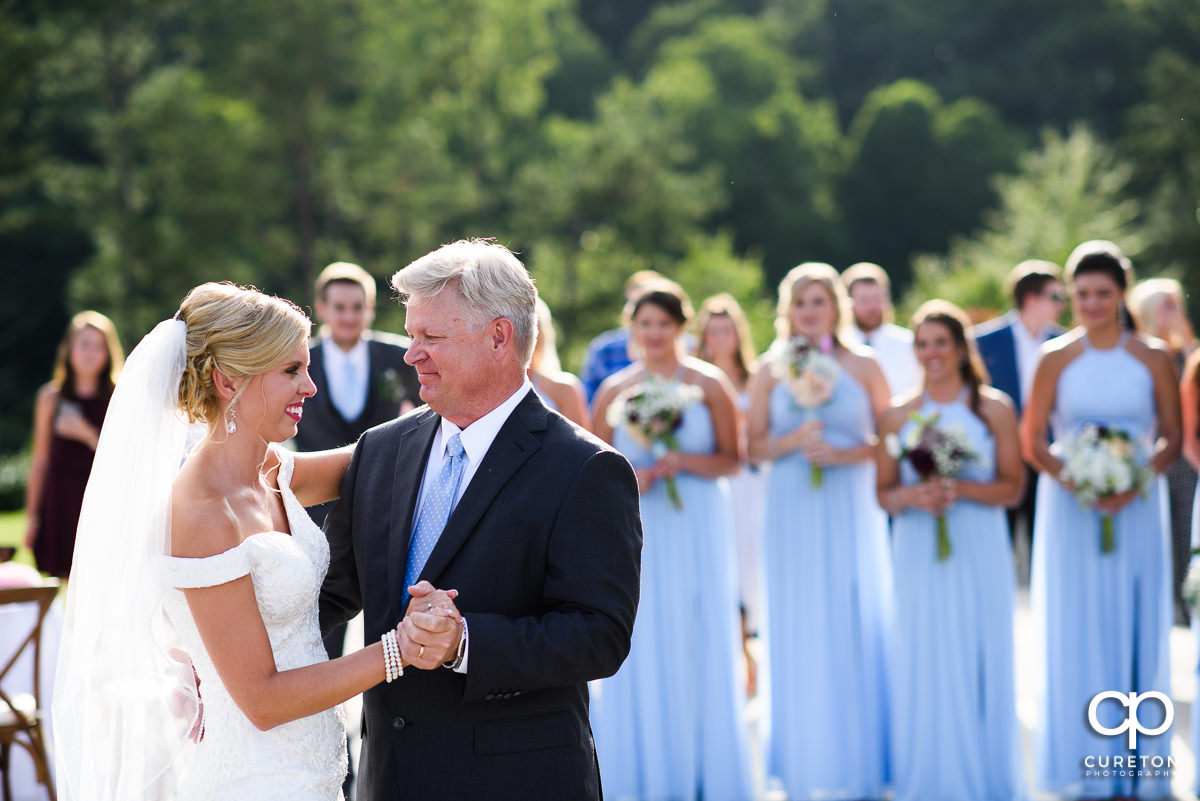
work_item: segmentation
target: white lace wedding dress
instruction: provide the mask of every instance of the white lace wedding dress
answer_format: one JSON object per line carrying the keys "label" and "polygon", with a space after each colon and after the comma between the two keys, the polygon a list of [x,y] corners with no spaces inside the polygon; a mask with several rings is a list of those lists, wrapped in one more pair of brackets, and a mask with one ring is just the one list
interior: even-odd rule
{"label": "white lace wedding dress", "polygon": [[[179,783],[177,801],[215,801],[229,799],[277,799],[281,801],[332,801],[342,798],[341,785],[348,769],[344,719],[341,706],[264,731],[259,731],[234,703],[217,674],[199,636],[182,591],[174,590],[168,594],[167,612],[195,663],[205,710],[205,735],[190,758]],[[249,574],[253,580],[258,606],[269,636],[277,668],[282,671],[310,665],[327,659],[318,624],[318,595],[330,560],[325,536],[297,500],[289,485],[294,464],[291,453],[276,447],[281,463],[278,480],[292,534],[272,531],[252,535],[231,550],[206,558],[164,558],[171,586],[185,588],[215,586]]]}

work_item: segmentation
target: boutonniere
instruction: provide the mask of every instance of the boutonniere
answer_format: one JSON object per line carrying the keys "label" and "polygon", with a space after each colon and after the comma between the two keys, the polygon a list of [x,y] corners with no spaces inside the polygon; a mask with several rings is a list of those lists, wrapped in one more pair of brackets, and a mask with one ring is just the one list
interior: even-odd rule
{"label": "boutonniere", "polygon": [[376,383],[376,392],[381,401],[399,404],[406,398],[406,390],[395,367],[389,367],[381,373]]}

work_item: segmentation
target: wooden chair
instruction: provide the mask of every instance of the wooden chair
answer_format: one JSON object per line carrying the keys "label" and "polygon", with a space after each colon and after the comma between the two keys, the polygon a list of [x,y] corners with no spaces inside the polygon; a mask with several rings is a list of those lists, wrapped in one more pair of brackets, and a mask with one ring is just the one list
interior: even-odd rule
{"label": "wooden chair", "polygon": [[[11,749],[14,744],[23,747],[32,757],[38,782],[44,785],[51,801],[55,801],[54,779],[51,775],[41,718],[49,712],[40,694],[40,664],[42,624],[58,591],[58,581],[51,579],[39,586],[0,589],[0,605],[37,603],[36,619],[29,632],[19,643],[14,653],[0,664],[0,776],[2,780],[4,801],[12,801],[9,772]],[[14,672],[13,667],[24,653],[32,653],[32,694],[5,692],[1,684]],[[7,657],[0,653],[0,661]]]}

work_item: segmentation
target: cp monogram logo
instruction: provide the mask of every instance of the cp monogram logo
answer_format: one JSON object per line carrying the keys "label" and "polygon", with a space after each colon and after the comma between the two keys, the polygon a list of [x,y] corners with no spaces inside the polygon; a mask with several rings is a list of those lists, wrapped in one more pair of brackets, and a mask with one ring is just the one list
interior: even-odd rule
{"label": "cp monogram logo", "polygon": [[[1169,697],[1162,692],[1154,691],[1140,694],[1133,692],[1126,694],[1115,691],[1106,691],[1093,696],[1088,709],[1088,719],[1093,730],[1102,735],[1115,736],[1128,731],[1128,746],[1131,751],[1136,748],[1137,735],[1141,733],[1150,736],[1162,734],[1171,726],[1174,716],[1173,704]],[[1129,709],[1125,721],[1115,728],[1102,727],[1097,718],[1097,709],[1105,699],[1112,699]],[[1146,729],[1138,720],[1138,707],[1146,699],[1157,699],[1163,704],[1165,715],[1164,722],[1154,729]]]}

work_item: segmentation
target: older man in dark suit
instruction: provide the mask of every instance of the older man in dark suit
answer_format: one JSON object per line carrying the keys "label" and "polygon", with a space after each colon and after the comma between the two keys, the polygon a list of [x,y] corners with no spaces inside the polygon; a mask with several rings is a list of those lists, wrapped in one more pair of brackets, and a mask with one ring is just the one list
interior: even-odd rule
{"label": "older man in dark suit", "polygon": [[[1047,261],[1029,260],[1020,263],[1010,272],[1006,284],[1013,301],[1013,309],[1007,314],[976,326],[973,331],[977,347],[988,371],[992,385],[1010,395],[1019,417],[1028,397],[1040,358],[1042,344],[1065,330],[1056,323],[1066,301],[1058,265]],[[1017,553],[1018,567],[1023,583],[1027,581],[1036,494],[1036,472],[1027,467],[1028,472],[1024,495],[1019,505],[1008,511],[1010,530]]]}
{"label": "older man in dark suit", "polygon": [[[425,407],[362,435],[344,482],[341,500],[326,522],[332,561],[322,594],[322,623],[327,626],[363,610],[367,641],[378,638],[407,612],[402,649],[406,675],[365,693],[363,754],[357,791],[360,801],[391,799],[597,799],[602,795],[588,716],[587,681],[612,675],[627,655],[638,600],[641,538],[636,477],[622,455],[544,406],[525,377],[536,333],[534,286],[523,266],[506,248],[475,239],[447,245],[397,272],[392,283],[407,298],[408,362],[417,368]],[[455,605],[424,582],[459,591]]]}

